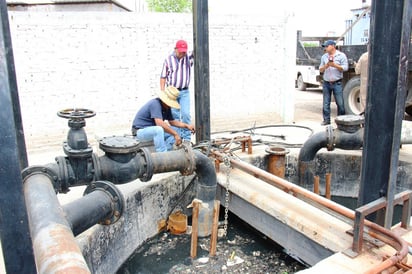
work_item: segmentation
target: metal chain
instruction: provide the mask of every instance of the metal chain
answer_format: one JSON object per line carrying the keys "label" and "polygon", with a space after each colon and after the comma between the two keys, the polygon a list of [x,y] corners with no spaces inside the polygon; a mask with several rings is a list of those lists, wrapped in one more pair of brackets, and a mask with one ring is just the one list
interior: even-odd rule
{"label": "metal chain", "polygon": [[223,161],[226,167],[226,181],[225,188],[226,186],[225,199],[225,205],[224,203],[225,208],[224,221],[224,227],[223,225],[224,232],[223,236],[226,236],[227,234],[228,220],[229,202],[229,198],[230,172],[231,167],[230,160],[229,156],[225,155],[227,156],[224,156]]}

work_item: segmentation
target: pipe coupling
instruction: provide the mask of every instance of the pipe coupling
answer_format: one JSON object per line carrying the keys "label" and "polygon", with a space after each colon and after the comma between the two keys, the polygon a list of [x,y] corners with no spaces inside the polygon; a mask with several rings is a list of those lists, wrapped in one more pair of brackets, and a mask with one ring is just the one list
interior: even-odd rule
{"label": "pipe coupling", "polygon": [[333,127],[330,125],[326,127],[326,134],[327,142],[326,147],[328,151],[333,151],[335,147],[335,139]]}
{"label": "pipe coupling", "polygon": [[143,182],[146,182],[151,180],[152,177],[154,172],[153,163],[151,156],[150,150],[148,148],[144,147],[140,148],[140,154],[145,160],[145,171],[141,177],[138,178]]}
{"label": "pipe coupling", "polygon": [[59,181],[58,176],[52,169],[44,166],[34,165],[23,169],[22,173],[22,177],[23,185],[29,177],[35,174],[43,174],[48,176],[53,183],[53,186],[56,192],[57,193],[60,187],[59,183],[57,182]]}
{"label": "pipe coupling", "polygon": [[180,170],[180,172],[183,176],[187,176],[193,174],[195,170],[196,166],[195,157],[193,150],[191,147],[191,145],[184,142],[183,144],[182,142],[182,148],[185,153],[184,154],[185,157],[188,163],[188,164],[184,166],[184,168]]}

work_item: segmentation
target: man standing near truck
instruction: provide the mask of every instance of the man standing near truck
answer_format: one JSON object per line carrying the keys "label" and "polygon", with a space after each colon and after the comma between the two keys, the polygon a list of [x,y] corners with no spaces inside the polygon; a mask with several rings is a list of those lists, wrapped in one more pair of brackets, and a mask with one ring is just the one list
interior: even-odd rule
{"label": "man standing near truck", "polygon": [[348,70],[348,62],[347,58],[345,54],[336,49],[336,45],[335,41],[331,40],[327,40],[322,46],[325,50],[325,54],[321,57],[321,61],[320,65],[319,70],[323,75],[323,121],[320,125],[329,125],[331,118],[331,107],[330,109],[332,91],[334,96],[337,107],[337,115],[344,115],[345,113],[343,95],[342,80],[343,76],[343,72]]}

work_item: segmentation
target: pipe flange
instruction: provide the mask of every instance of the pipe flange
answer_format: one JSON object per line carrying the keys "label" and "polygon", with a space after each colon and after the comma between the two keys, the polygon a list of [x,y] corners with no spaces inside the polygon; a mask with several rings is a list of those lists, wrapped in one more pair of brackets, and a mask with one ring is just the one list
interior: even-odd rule
{"label": "pipe flange", "polygon": [[334,140],[333,127],[330,125],[326,127],[327,137],[326,135],[327,140],[327,144],[326,146],[328,151],[333,151],[334,149]]}
{"label": "pipe flange", "polygon": [[147,148],[143,147],[141,148],[140,149],[140,153],[144,158],[146,162],[145,166],[146,168],[146,170],[144,174],[140,177],[138,178],[143,182],[145,182],[150,181],[153,175],[153,162],[152,162],[150,150]]}
{"label": "pipe flange", "polygon": [[63,150],[67,156],[75,158],[83,158],[90,157],[93,151],[92,147],[90,146],[84,149],[75,149],[71,148],[69,144],[66,142],[64,142],[63,145]]}
{"label": "pipe flange", "polygon": [[66,162],[66,158],[63,156],[59,156],[55,158],[56,161],[59,169],[59,173],[60,177],[59,176],[60,187],[59,192],[63,193],[67,193],[69,190],[69,184],[70,186],[69,180],[69,176],[68,167]]}
{"label": "pipe flange", "polygon": [[191,149],[191,145],[184,142],[183,144],[182,142],[182,147],[185,153],[185,156],[189,164],[184,167],[180,172],[183,176],[187,176],[193,174],[195,170],[196,164],[195,160],[195,156],[192,147]]}
{"label": "pipe flange", "polygon": [[93,153],[92,155],[93,167],[93,173],[94,177],[93,180],[96,181],[100,180],[101,176],[102,169],[100,164],[99,157],[97,154]]}
{"label": "pipe flange", "polygon": [[109,225],[114,223],[118,221],[123,214],[124,204],[124,198],[122,194],[116,186],[112,183],[108,181],[96,181],[88,185],[83,194],[85,196],[90,193],[97,190],[102,191],[110,197],[112,202],[112,214],[106,219],[99,222],[99,224],[105,225]]}
{"label": "pipe flange", "polygon": [[339,130],[350,133],[354,133],[355,132],[364,126],[364,117],[359,115],[342,115],[335,118],[335,123],[336,123]]}
{"label": "pipe flange", "polygon": [[48,168],[49,167],[34,165],[36,166],[31,166],[24,169],[23,168],[22,174],[22,178],[23,184],[24,184],[27,178],[32,175],[37,174],[44,174],[48,175],[53,182],[53,186],[56,192],[57,193],[60,188],[59,184],[58,183],[58,174],[55,173],[52,169]]}
{"label": "pipe flange", "polygon": [[290,152],[289,149],[281,147],[275,146],[267,146],[265,150],[265,152],[271,155],[283,156],[289,153]]}
{"label": "pipe flange", "polygon": [[99,140],[99,148],[103,150],[103,151],[107,153],[124,154],[129,154],[135,152],[139,149],[139,143],[135,138],[131,138],[126,136],[111,136],[107,137],[103,137],[103,138]]}

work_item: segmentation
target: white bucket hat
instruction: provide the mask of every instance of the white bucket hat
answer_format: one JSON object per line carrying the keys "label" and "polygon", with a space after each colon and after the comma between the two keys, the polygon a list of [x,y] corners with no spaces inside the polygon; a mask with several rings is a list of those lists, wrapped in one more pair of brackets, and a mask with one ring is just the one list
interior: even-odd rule
{"label": "white bucket hat", "polygon": [[167,86],[164,91],[160,91],[159,97],[164,103],[173,108],[180,109],[180,106],[178,102],[177,101],[177,97],[178,97],[180,92],[179,91],[176,87],[172,86]]}

